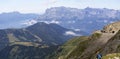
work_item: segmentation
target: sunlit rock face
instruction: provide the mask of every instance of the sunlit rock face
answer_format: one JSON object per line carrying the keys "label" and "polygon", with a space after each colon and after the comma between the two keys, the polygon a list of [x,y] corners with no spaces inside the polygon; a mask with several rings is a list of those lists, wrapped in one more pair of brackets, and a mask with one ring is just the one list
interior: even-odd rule
{"label": "sunlit rock face", "polygon": [[107,33],[115,33],[119,31],[120,29],[120,21],[118,22],[112,23],[108,25],[103,28],[102,32]]}

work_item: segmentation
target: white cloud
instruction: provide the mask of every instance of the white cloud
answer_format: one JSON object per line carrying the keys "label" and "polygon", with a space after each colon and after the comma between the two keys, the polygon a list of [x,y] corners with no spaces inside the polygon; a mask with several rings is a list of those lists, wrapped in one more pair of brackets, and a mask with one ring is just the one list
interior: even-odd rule
{"label": "white cloud", "polygon": [[50,24],[49,21],[40,21],[38,22],[43,22],[47,24]]}
{"label": "white cloud", "polygon": [[25,25],[30,26],[28,25],[32,25],[38,22],[35,20],[28,20],[26,21],[25,21],[21,24]]}
{"label": "white cloud", "polygon": [[80,29],[73,29],[76,31],[80,31]]}
{"label": "white cloud", "polygon": [[102,21],[105,23],[106,23],[109,21],[107,20]]}
{"label": "white cloud", "polygon": [[68,35],[77,36],[81,36],[81,35],[74,33],[76,32],[71,31],[67,31],[63,34]]}
{"label": "white cloud", "polygon": [[51,21],[39,21],[41,22],[45,22],[43,23],[49,24],[53,23],[56,24],[60,24],[60,21],[53,20]]}
{"label": "white cloud", "polygon": [[49,23],[53,23],[58,24],[61,22],[53,20]]}

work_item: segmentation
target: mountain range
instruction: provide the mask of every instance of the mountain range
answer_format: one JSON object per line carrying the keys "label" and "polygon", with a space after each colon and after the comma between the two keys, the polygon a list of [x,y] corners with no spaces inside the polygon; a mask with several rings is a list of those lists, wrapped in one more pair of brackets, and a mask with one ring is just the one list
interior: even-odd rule
{"label": "mountain range", "polygon": [[[22,59],[20,58],[24,59],[25,58],[30,59],[37,58],[44,59],[45,57],[46,56],[51,53],[56,49],[57,49],[58,46],[61,45],[71,38],[79,35],[83,33],[84,34],[86,33],[84,32],[76,31],[69,29],[67,29],[56,24],[48,24],[41,22],[37,22],[39,23],[35,23],[34,25],[29,26],[25,28],[11,29],[1,29],[0,32],[0,58],[7,59],[20,59],[18,58]],[[9,53],[5,53],[5,54],[3,53],[7,51]],[[34,54],[32,55],[31,53],[33,52]],[[22,54],[21,56],[18,54]],[[38,56],[38,57],[35,56],[39,55]],[[16,57],[13,56],[15,55]]]}
{"label": "mountain range", "polygon": [[105,8],[102,9],[98,8],[90,8],[88,7],[84,9],[71,8],[67,7],[55,7],[47,9],[45,13],[40,15],[36,14],[22,14],[18,12],[6,13],[4,13],[0,14],[0,59],[96,59],[96,55],[99,53],[100,53],[104,56],[101,58],[106,59],[115,58],[119,58],[120,48],[120,21],[119,23],[120,17],[120,11],[118,10],[109,9]]}
{"label": "mountain range", "polygon": [[[7,13],[1,13],[0,16],[0,29],[13,28],[19,28],[27,26],[28,23],[28,25],[35,22],[33,19],[35,19],[40,15],[31,13],[25,14],[17,12],[9,12]],[[29,24],[28,22],[29,20]]]}
{"label": "mountain range", "polygon": [[17,12],[1,13],[0,16],[0,27],[1,29],[10,28],[18,28],[25,27],[29,26],[38,22],[53,23],[59,24],[60,25],[66,28],[71,29],[78,31],[85,31],[90,34],[92,32],[96,30],[102,29],[102,27],[110,23],[120,20],[120,10],[109,9],[105,8],[92,8],[88,7],[84,9],[73,8],[67,7],[61,6],[63,7],[55,7],[49,8],[44,12],[46,13],[40,14],[36,14],[32,13],[24,14]]}
{"label": "mountain range", "polygon": [[96,30],[102,29],[103,27],[104,26],[110,23],[120,20],[120,10],[109,9],[105,8],[100,8],[102,9],[98,8],[92,8],[88,7],[84,9],[80,9],[67,7],[55,7],[47,9],[45,13],[44,14],[39,16],[38,21],[49,23],[55,23],[60,25],[66,28],[77,30],[87,31],[85,32],[90,33]]}
{"label": "mountain range", "polygon": [[[67,35],[67,36],[62,32],[70,31],[70,29],[66,29],[56,24],[55,24],[37,23],[26,28],[22,29],[9,29],[1,30],[0,33],[1,33],[0,36],[1,37],[3,38],[0,40],[0,48],[2,48],[0,51],[0,58],[3,59],[38,59],[96,59],[96,54],[97,56],[98,52],[102,54],[104,56],[101,58],[105,59],[114,58],[119,58],[120,48],[120,26],[119,28],[120,22],[116,22],[105,26],[104,27],[102,30],[98,30],[94,32],[89,36],[77,36]],[[60,31],[58,30],[59,28],[60,30]],[[69,39],[71,40],[68,40]]]}

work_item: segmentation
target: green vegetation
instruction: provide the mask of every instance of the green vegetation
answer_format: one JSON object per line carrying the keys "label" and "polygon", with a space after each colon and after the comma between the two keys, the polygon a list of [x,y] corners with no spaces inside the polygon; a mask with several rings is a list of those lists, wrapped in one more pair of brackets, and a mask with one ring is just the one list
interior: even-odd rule
{"label": "green vegetation", "polygon": [[89,39],[85,37],[81,39],[83,41],[80,41],[77,47],[67,56],[66,55],[66,59],[72,58],[76,59],[76,56],[78,59],[78,55],[79,56],[83,53],[81,52],[85,52],[83,51],[87,48],[89,40]]}
{"label": "green vegetation", "polygon": [[[68,57],[76,48],[79,48],[77,46],[81,44],[82,44],[83,44],[84,47],[84,43],[87,39],[88,41],[88,37],[84,36],[80,36],[82,37],[76,37],[70,40],[58,48],[58,49],[52,56],[54,57],[50,59],[58,59],[59,58],[64,59]],[[83,49],[84,49],[84,48],[83,47]],[[81,50],[82,52],[82,49]],[[82,45],[81,45],[81,46],[82,46]]]}
{"label": "green vegetation", "polygon": [[[79,44],[83,42],[88,38],[84,36],[81,37],[78,37],[71,40],[72,41],[67,42],[65,47],[63,48],[62,55],[66,55],[65,57],[69,57],[67,56],[75,49],[76,49]],[[71,43],[70,44],[70,42],[71,42]],[[64,46],[64,45],[63,44],[63,46]],[[67,48],[68,47],[70,48]],[[66,53],[67,51],[67,54]],[[65,53],[66,54],[64,54],[64,53]]]}
{"label": "green vegetation", "polygon": [[98,40],[96,39],[100,38],[101,35],[103,35],[99,33],[96,33],[92,34],[92,35],[88,37],[86,36],[76,37],[70,40],[60,47],[59,48],[57,52],[56,51],[53,57],[55,57],[50,59],[59,59],[57,58],[64,59],[70,59],[71,58],[76,59],[80,57],[80,56],[89,45],[89,44],[95,40]]}
{"label": "green vegetation", "polygon": [[100,38],[102,34],[100,33],[95,33],[91,35],[90,38],[92,39],[96,39]]}
{"label": "green vegetation", "polygon": [[[52,55],[50,54],[58,48],[59,47],[55,46],[47,47],[41,48],[41,46],[36,47],[34,46],[26,46],[20,45],[14,44],[16,45],[9,46],[4,49],[1,51],[0,52],[0,59],[47,59],[47,56],[50,55]],[[49,58],[48,57],[48,59],[49,59]]]}
{"label": "green vegetation", "polygon": [[117,50],[118,51],[120,51],[120,45],[118,45]]}
{"label": "green vegetation", "polygon": [[112,53],[114,54],[109,54],[105,56],[102,57],[102,59],[120,59],[120,53]]}

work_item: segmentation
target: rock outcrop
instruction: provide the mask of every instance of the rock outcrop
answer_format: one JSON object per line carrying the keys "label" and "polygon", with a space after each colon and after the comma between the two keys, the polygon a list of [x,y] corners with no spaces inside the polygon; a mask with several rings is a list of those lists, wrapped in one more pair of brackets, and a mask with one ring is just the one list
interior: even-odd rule
{"label": "rock outcrop", "polygon": [[108,25],[103,28],[102,32],[107,33],[117,33],[120,29],[120,21],[118,22],[112,23]]}

